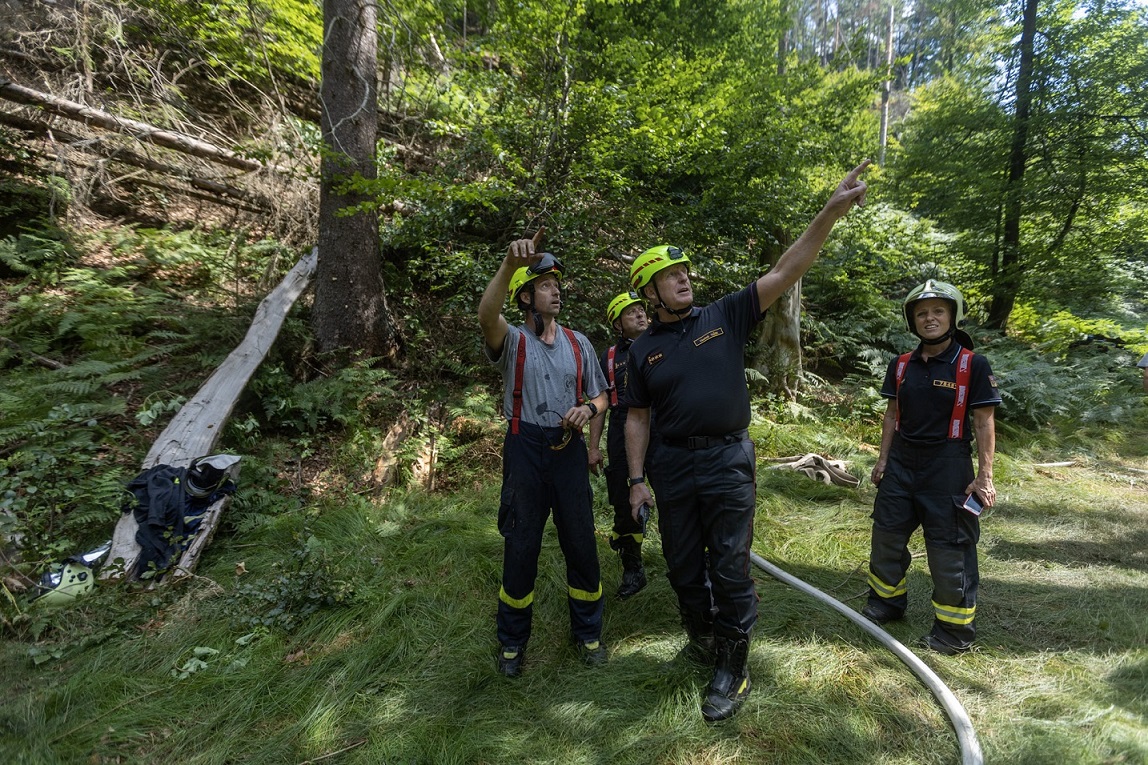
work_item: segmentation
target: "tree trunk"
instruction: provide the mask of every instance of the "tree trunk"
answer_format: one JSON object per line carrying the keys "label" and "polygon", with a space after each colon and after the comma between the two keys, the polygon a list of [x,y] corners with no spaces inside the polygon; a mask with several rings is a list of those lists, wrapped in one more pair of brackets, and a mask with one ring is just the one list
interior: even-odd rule
{"label": "tree trunk", "polygon": [[[370,193],[354,187],[357,179],[373,180],[378,176],[375,157],[377,134],[377,5],[375,0],[323,0],[324,32],[321,93],[322,112],[321,126],[324,149],[322,157],[319,226],[319,260],[317,272],[313,324],[320,352],[344,354],[342,361],[357,352],[369,357],[394,357],[398,351],[397,332],[386,303],[381,267],[378,218]],[[352,215],[339,214],[350,208],[357,210]]]}
{"label": "tree trunk", "polygon": [[879,152],[878,165],[884,167],[888,130],[889,104],[890,99],[893,74],[892,70],[893,56],[893,41],[895,6],[891,4],[889,10],[886,45],[885,78],[882,84],[880,125],[879,134]]}
{"label": "tree trunk", "polygon": [[1006,185],[1000,270],[993,286],[987,326],[996,329],[1005,329],[1021,285],[1022,257],[1020,235],[1023,210],[1023,184],[1026,162],[1026,152],[1032,97],[1031,89],[1034,61],[1034,43],[1036,28],[1038,0],[1025,0],[1016,91],[1013,138],[1010,152],[1008,180]]}
{"label": "tree trunk", "polygon": [[[758,351],[753,366],[767,378],[767,389],[772,393],[783,395],[790,400],[796,400],[802,363],[800,332],[801,292],[801,279],[795,285],[783,293],[769,309],[763,320]],[[774,266],[789,244],[778,236],[779,242],[770,259],[770,266]]]}

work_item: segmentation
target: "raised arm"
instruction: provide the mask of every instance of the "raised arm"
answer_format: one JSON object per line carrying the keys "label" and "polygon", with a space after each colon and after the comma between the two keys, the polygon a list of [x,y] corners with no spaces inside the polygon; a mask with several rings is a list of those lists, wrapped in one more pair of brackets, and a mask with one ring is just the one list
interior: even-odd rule
{"label": "raised arm", "polygon": [[540,228],[533,238],[516,240],[510,244],[506,255],[499,268],[484,291],[478,307],[478,319],[487,347],[496,352],[500,352],[510,327],[501,311],[513,275],[519,268],[530,265],[540,259],[535,250],[544,230]]}
{"label": "raised arm", "polygon": [[835,223],[855,205],[864,206],[867,185],[859,178],[871,162],[867,158],[851,171],[840,183],[824,206],[800,237],[784,253],[775,266],[756,281],[760,307],[763,311],[775,302],[780,295],[795,284],[814,262]]}

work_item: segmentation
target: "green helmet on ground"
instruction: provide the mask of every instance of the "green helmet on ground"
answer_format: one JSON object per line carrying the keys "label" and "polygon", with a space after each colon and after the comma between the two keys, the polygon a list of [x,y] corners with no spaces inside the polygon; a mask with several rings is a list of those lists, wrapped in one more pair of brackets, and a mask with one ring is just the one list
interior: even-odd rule
{"label": "green helmet on ground", "polygon": [[563,265],[552,253],[541,253],[541,259],[536,263],[530,266],[520,268],[513,274],[508,287],[508,298],[512,307],[516,307],[518,303],[517,298],[520,291],[531,281],[547,274],[554,274],[559,280],[563,277],[564,271]]}
{"label": "green helmet on ground", "polygon": [[623,314],[630,306],[644,303],[637,293],[633,291],[629,291],[618,295],[609,304],[607,310],[607,317],[608,323],[612,326]]}
{"label": "green helmet on ground", "polygon": [[674,265],[681,264],[690,265],[690,260],[681,249],[670,245],[659,245],[647,250],[637,257],[631,265],[630,274],[630,282],[634,290],[640,293],[643,287],[649,284],[655,274]]}
{"label": "green helmet on ground", "polygon": [[112,541],[108,540],[101,545],[85,553],[72,556],[60,563],[54,565],[42,575],[37,585],[38,593],[33,600],[42,606],[55,607],[69,604],[95,589],[96,570],[111,550]]}

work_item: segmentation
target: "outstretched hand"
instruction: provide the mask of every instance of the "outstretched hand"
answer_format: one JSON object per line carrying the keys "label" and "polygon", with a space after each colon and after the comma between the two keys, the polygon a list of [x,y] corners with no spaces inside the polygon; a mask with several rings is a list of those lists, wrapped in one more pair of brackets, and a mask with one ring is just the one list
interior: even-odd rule
{"label": "outstretched hand", "polygon": [[825,206],[826,210],[832,212],[837,219],[843,216],[855,205],[862,208],[866,202],[867,184],[860,180],[860,175],[871,165],[871,160],[865,159],[842,180],[829,199]]}
{"label": "outstretched hand", "polygon": [[541,260],[537,250],[545,230],[544,226],[540,227],[533,237],[516,240],[509,245],[506,258],[509,266],[516,270],[533,264]]}

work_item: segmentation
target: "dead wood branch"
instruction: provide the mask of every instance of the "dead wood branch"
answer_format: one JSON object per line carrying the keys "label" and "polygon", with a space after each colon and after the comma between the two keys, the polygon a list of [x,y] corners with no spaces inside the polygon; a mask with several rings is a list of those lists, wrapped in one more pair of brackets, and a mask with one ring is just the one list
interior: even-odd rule
{"label": "dead wood branch", "polygon": [[[144,470],[160,464],[186,467],[194,458],[212,453],[241,392],[270,349],[290,309],[309,285],[318,260],[318,248],[300,260],[280,283],[260,304],[245,338],[215,371],[194,397],[183,406],[154,443],[143,463]],[[101,578],[120,578],[134,574],[141,550],[135,537],[139,527],[132,512],[122,515],[115,529],[108,564],[101,573]],[[193,542],[184,553],[169,578],[177,578],[194,572],[201,551],[213,535],[219,517],[227,504],[227,497],[213,505],[205,514]]]}
{"label": "dead wood branch", "polygon": [[154,160],[127,149],[119,148],[105,148],[103,142],[88,138],[57,128],[50,127],[47,123],[0,111],[0,124],[4,124],[41,139],[65,145],[108,160],[118,162],[184,181],[194,188],[224,197],[244,200],[258,207],[260,212],[266,212],[272,207],[271,202],[260,195],[234,186],[196,176],[181,168]]}
{"label": "dead wood branch", "polygon": [[135,138],[243,170],[253,172],[262,170],[266,167],[260,162],[242,157],[234,152],[184,134],[166,130],[135,120],[116,116],[83,104],[56,97],[0,78],[0,98],[27,105],[36,106],[51,114],[98,127],[130,135]]}
{"label": "dead wood branch", "polygon": [[26,356],[38,364],[47,368],[55,370],[63,369],[65,365],[60,362],[47,358],[26,350],[14,341],[5,337],[0,337],[0,343],[13,349],[20,354]]}

